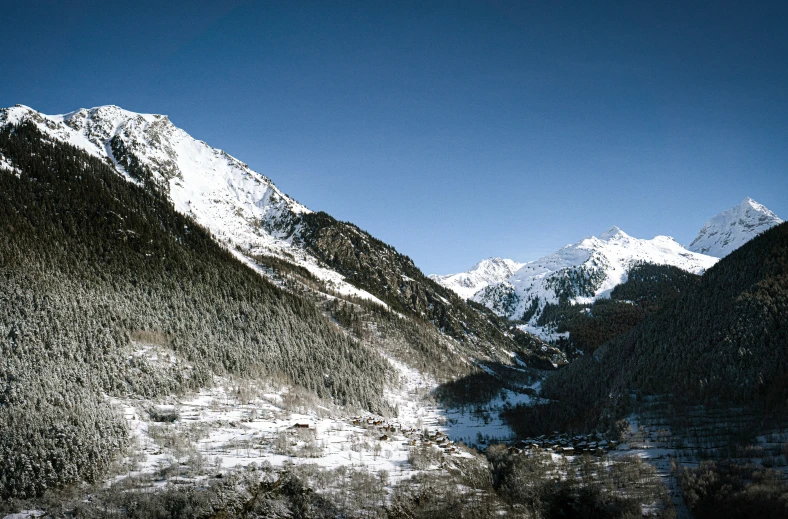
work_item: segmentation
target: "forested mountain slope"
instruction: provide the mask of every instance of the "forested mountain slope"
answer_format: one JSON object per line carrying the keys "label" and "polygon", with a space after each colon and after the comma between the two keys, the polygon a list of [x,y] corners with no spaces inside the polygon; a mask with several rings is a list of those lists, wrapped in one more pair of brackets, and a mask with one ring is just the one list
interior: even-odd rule
{"label": "forested mountain slope", "polygon": [[[299,215],[299,238],[308,251],[333,270],[343,275],[348,282],[376,296],[394,309],[407,315],[430,321],[442,332],[466,344],[470,353],[494,360],[508,360],[508,354],[493,346],[499,346],[511,352],[522,348],[512,338],[506,323],[481,306],[468,304],[458,295],[424,275],[415,265],[411,259],[350,223],[338,221],[324,212]],[[542,346],[541,341],[531,338],[537,345],[536,352]]]}
{"label": "forested mountain slope", "polygon": [[546,327],[558,333],[569,333],[567,338],[561,338],[561,342],[568,342],[571,347],[566,349],[573,349],[588,353],[593,352],[596,348],[628,331],[647,317],[657,312],[664,306],[671,304],[683,293],[689,290],[699,282],[700,276],[670,265],[659,265],[648,263],[637,263],[627,272],[627,280],[613,289],[609,298],[600,298],[589,304],[575,304],[565,301],[554,304],[546,304],[536,323],[541,327]]}
{"label": "forested mountain slope", "polygon": [[509,356],[500,349],[491,348],[491,343],[511,351],[519,349],[504,323],[480,307],[468,305],[451,291],[424,276],[411,259],[352,224],[338,221],[325,213],[315,213],[281,191],[267,178],[228,154],[194,138],[161,115],[133,113],[113,105],[84,109],[62,115],[45,115],[23,105],[0,110],[0,125],[28,123],[52,140],[71,144],[111,166],[119,176],[171,202],[176,211],[191,218],[211,232],[215,240],[251,257],[271,256],[307,269],[337,293],[384,302],[397,311],[433,323],[437,329],[469,347],[469,353],[502,361]]}
{"label": "forested mountain slope", "polygon": [[277,379],[342,403],[380,411],[383,382],[389,366],[375,351],[348,337],[330,324],[311,302],[281,290],[233,258],[199,225],[175,211],[164,196],[123,179],[103,160],[67,144],[48,139],[30,123],[0,130],[0,395],[0,497],[34,495],[50,487],[98,476],[127,439],[123,420],[111,411],[103,395],[163,395],[209,384],[213,375]]}
{"label": "forested mountain slope", "polygon": [[774,409],[784,413],[788,389],[788,224],[784,223],[768,230],[733,252],[707,271],[695,285],[626,334],[605,344],[592,355],[585,356],[549,378],[544,385],[544,395],[556,402],[554,411],[538,411],[553,418],[545,421],[545,428],[562,421],[564,426],[584,427],[595,426],[602,415],[611,412],[633,389],[648,394],[669,394],[674,401],[692,404],[713,401],[741,405],[754,410]]}

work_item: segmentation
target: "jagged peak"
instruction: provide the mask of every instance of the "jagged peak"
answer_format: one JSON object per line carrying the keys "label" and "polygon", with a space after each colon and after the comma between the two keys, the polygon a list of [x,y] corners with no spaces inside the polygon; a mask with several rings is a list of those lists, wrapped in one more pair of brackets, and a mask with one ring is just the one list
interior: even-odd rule
{"label": "jagged peak", "polygon": [[749,197],[745,197],[741,203],[729,209],[718,214],[706,222],[696,237],[689,246],[690,250],[719,257],[723,257],[748,241],[759,233],[764,231],[773,226],[782,223],[781,219],[769,209]]}
{"label": "jagged peak", "polygon": [[619,228],[614,225],[599,236],[599,239],[603,241],[608,241],[612,239],[628,238],[631,237]]}
{"label": "jagged peak", "polygon": [[739,206],[745,210],[752,209],[770,216],[774,216],[776,219],[776,215],[770,210],[768,208],[749,197],[745,197],[745,198]]}
{"label": "jagged peak", "polygon": [[470,270],[473,271],[482,269],[488,266],[504,266],[508,267],[519,264],[519,263],[511,259],[499,257],[490,257],[482,260],[475,264]]}
{"label": "jagged peak", "polygon": [[89,119],[94,120],[109,121],[117,125],[129,121],[143,121],[149,123],[164,121],[169,122],[168,116],[159,114],[141,113],[130,111],[116,105],[103,105],[90,108],[84,108],[54,117],[62,118],[64,122],[71,123],[81,119]]}
{"label": "jagged peak", "polygon": [[469,298],[479,291],[491,284],[502,282],[526,264],[511,259],[499,257],[490,257],[480,261],[468,270],[463,272],[445,275],[430,275],[429,277],[463,297]]}
{"label": "jagged peak", "polygon": [[112,104],[80,109],[60,115],[47,115],[22,105],[0,110],[0,125],[31,122],[48,137],[76,146],[97,157],[111,160],[120,174],[129,180],[140,182],[140,172],[129,172],[116,153],[124,154],[114,148],[117,137],[123,148],[132,150],[137,161],[148,169],[154,180],[168,192],[177,210],[193,216],[201,223],[221,235],[233,236],[234,242],[268,245],[271,240],[266,232],[260,229],[261,222],[269,226],[265,229],[271,233],[278,232],[273,222],[310,211],[305,207],[278,190],[268,178],[252,170],[245,164],[225,152],[196,139],[172,123],[166,115],[133,112]]}

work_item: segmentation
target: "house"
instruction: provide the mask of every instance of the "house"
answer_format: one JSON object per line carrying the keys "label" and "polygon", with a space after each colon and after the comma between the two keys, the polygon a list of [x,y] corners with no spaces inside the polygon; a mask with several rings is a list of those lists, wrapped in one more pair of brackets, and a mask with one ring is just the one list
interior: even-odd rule
{"label": "house", "polygon": [[297,423],[293,425],[292,428],[297,429],[307,429],[311,426],[309,424],[305,423]]}

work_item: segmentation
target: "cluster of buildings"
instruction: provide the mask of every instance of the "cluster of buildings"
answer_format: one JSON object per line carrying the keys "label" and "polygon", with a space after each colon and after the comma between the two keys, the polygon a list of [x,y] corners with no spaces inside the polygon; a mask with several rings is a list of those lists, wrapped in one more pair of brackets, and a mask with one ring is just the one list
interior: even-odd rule
{"label": "cluster of buildings", "polygon": [[533,438],[521,440],[516,444],[509,447],[509,452],[515,454],[534,452],[543,452],[547,451],[564,455],[594,454],[601,455],[610,450],[624,448],[617,441],[605,439],[601,434],[597,433],[586,435],[569,436],[568,434],[559,434],[557,432],[552,435],[543,435]]}

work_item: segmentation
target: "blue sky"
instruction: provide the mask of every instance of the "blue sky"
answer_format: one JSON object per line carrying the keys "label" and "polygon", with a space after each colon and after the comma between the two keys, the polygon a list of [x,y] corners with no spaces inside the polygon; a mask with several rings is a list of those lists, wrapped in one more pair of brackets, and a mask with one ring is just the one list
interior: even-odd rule
{"label": "blue sky", "polygon": [[113,103],[133,111],[168,114],[173,122],[195,136],[240,158],[307,206],[353,222],[412,257],[426,273],[449,273],[464,269],[492,254],[528,261],[615,224],[637,238],[666,233],[687,244],[708,218],[750,196],[786,219],[788,213],[788,3],[666,2],[184,2],[6,2],[0,53],[0,105],[26,104],[48,114]]}

